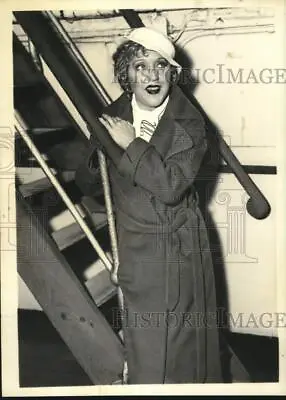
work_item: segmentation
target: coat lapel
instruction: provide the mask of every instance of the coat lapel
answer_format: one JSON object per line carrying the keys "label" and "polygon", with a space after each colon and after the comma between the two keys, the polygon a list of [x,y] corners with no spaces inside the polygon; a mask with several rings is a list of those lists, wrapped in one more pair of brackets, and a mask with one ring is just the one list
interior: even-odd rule
{"label": "coat lapel", "polygon": [[193,146],[193,141],[191,135],[192,131],[191,124],[191,120],[198,117],[198,112],[176,85],[172,90],[168,104],[164,113],[151,139],[150,143],[153,144],[160,153],[163,158],[168,158],[175,154],[188,149]]}
{"label": "coat lapel", "polygon": [[162,157],[165,158],[167,153],[170,148],[172,144],[173,138],[173,134],[175,130],[175,125],[173,117],[172,119],[172,114],[171,110],[167,105],[167,107],[156,128],[150,141],[150,144],[154,145]]}

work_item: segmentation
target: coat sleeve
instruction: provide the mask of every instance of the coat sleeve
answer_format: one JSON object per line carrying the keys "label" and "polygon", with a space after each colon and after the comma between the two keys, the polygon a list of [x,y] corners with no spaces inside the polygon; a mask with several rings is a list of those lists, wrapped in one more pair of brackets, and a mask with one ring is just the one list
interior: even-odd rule
{"label": "coat sleeve", "polygon": [[191,140],[188,140],[186,145],[182,147],[180,151],[174,152],[164,160],[156,150],[155,147],[140,138],[136,138],[128,147],[125,152],[118,167],[121,174],[130,178],[134,185],[138,185],[151,192],[154,196],[159,198],[163,203],[171,205],[178,203],[185,192],[193,183],[199,170],[204,155],[207,147],[204,121],[197,119],[188,121],[188,130],[192,131]]}
{"label": "coat sleeve", "polygon": [[[101,181],[100,170],[98,165],[97,154],[96,150],[99,149],[108,156],[107,163],[111,161],[116,166],[118,165],[124,153],[124,150],[120,148],[102,124],[98,122],[98,129],[93,129],[90,125],[88,128],[91,134],[88,148],[84,156],[84,160],[77,170],[75,180],[77,185],[85,195],[90,196],[95,195],[96,192]],[[109,105],[104,111],[109,114],[111,107]]]}
{"label": "coat sleeve", "polygon": [[97,154],[98,144],[95,138],[92,135],[89,141],[89,145],[85,152],[82,163],[81,163],[76,171],[75,178],[76,185],[78,186],[84,195],[91,196],[95,195],[98,190],[101,183],[101,178],[100,169],[98,163]]}

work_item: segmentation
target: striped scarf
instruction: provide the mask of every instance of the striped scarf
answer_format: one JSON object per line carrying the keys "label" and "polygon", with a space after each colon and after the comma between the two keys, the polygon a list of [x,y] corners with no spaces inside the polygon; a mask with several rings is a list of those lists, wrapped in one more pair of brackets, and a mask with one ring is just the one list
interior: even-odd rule
{"label": "striped scarf", "polygon": [[136,137],[140,137],[146,141],[149,142],[164,112],[168,102],[169,95],[160,106],[155,109],[151,111],[143,110],[139,107],[137,103],[134,95],[133,95],[131,104],[133,113],[133,124],[136,133]]}

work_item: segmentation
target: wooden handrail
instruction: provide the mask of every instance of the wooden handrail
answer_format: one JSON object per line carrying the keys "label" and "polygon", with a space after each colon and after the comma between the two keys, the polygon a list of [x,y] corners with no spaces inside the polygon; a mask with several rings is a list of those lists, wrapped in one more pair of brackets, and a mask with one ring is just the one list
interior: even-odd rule
{"label": "wooden handrail", "polygon": [[[16,18],[32,40],[39,51],[45,59],[50,68],[54,71],[55,75],[70,97],[85,121],[96,130],[103,128],[97,118],[106,104],[106,100],[102,95],[100,82],[98,80],[97,85],[91,84],[90,78],[83,70],[68,48],[61,42],[51,23],[45,17],[43,12],[14,12]],[[221,136],[218,133],[219,152],[229,166],[240,183],[249,196],[247,204],[247,210],[250,215],[257,219],[264,219],[270,214],[271,208],[266,198],[257,186],[244,170],[239,161]],[[133,10],[122,9],[120,12],[132,28],[144,26],[138,14]]]}
{"label": "wooden handrail", "polygon": [[[247,210],[249,214],[253,217],[257,219],[263,219],[267,217],[270,213],[271,209],[269,204],[267,200],[263,194],[257,186],[244,170],[243,167],[223,138],[218,133],[217,137],[218,141],[218,145],[220,154],[225,161],[231,169],[234,174],[246,192],[249,196],[249,199],[247,203]],[[133,10],[129,9],[119,9],[122,15],[131,28],[145,27],[137,12]]]}

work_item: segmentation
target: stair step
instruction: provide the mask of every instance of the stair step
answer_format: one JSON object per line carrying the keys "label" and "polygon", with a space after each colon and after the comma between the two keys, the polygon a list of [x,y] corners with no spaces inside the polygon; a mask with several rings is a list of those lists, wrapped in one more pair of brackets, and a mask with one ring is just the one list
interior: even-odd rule
{"label": "stair step", "polygon": [[[53,232],[52,236],[61,251],[74,244],[85,237],[85,235],[78,223],[75,222],[71,224]],[[102,228],[107,225],[107,217],[105,213],[96,213],[98,214],[93,213],[92,217],[93,223],[93,229],[98,230]]]}
{"label": "stair step", "polygon": [[52,233],[52,236],[61,251],[77,242],[85,237],[85,234],[77,223],[73,223],[73,224],[56,231]]}
{"label": "stair step", "polygon": [[[85,284],[95,303],[99,307],[106,302],[112,298],[117,293],[117,289],[115,285],[111,282],[110,278],[110,274],[103,265],[103,270],[99,272],[92,278],[85,282]],[[102,263],[100,259],[99,262]]]}
{"label": "stair step", "polygon": [[[46,190],[52,188],[53,186],[51,182],[47,177],[44,177],[28,183],[27,183],[19,185],[19,189],[24,198],[28,197]],[[74,180],[75,176],[75,171],[64,171],[60,173],[60,180],[64,182],[64,183],[68,183]]]}

